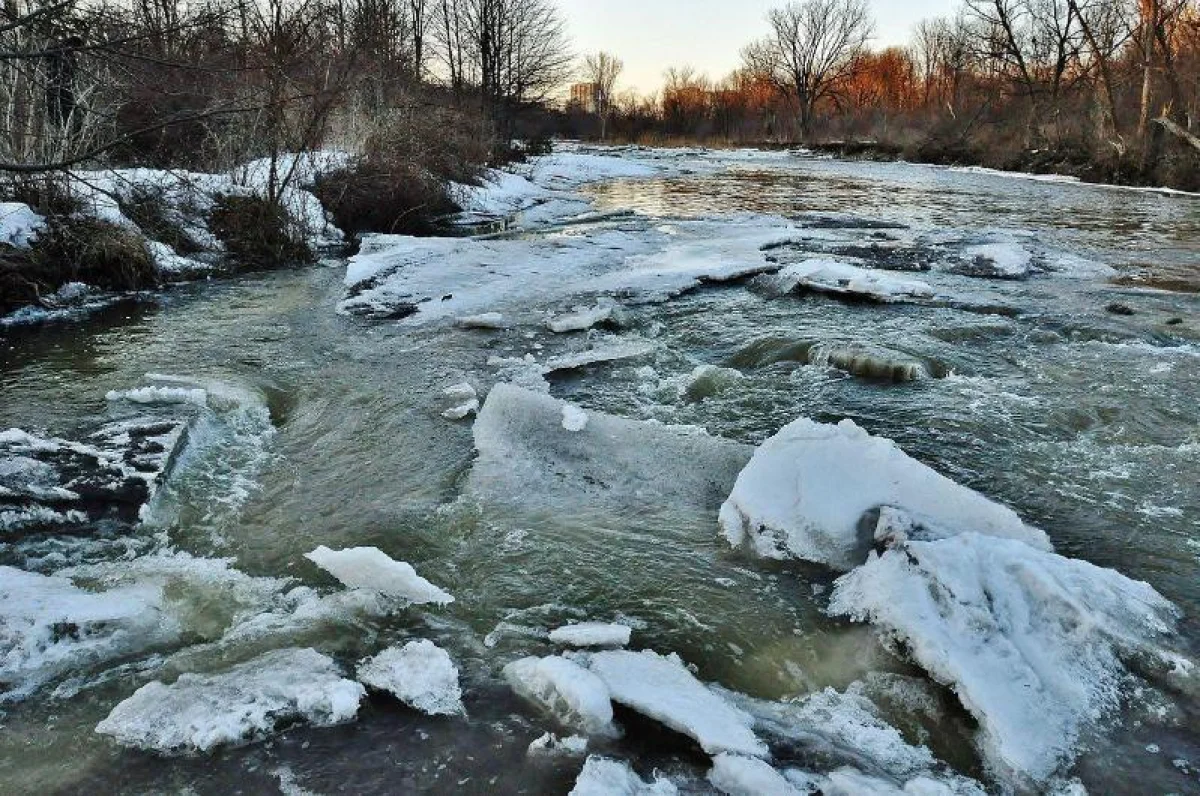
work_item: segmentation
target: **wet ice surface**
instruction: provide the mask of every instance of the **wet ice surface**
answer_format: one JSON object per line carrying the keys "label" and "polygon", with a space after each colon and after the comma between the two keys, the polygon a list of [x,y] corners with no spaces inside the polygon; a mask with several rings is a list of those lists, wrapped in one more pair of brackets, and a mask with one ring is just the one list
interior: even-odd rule
{"label": "wet ice surface", "polygon": [[[1194,260],[1200,218],[1191,200],[895,165],[806,161],[785,153],[626,152],[618,163],[594,158],[548,162],[542,185],[501,179],[501,190],[480,198],[477,214],[524,210],[529,230],[487,241],[375,241],[344,279],[319,269],[181,290],[163,308],[114,309],[82,330],[25,330],[0,338],[0,428],[19,427],[44,439],[82,440],[121,408],[176,415],[202,433],[153,498],[152,524],[109,530],[0,539],[0,564],[54,576],[64,623],[36,607],[16,665],[38,666],[38,697],[6,706],[0,770],[18,790],[266,791],[285,786],[313,792],[569,792],[585,759],[578,753],[531,753],[531,743],[589,725],[565,709],[559,689],[574,693],[599,728],[587,745],[597,780],[704,793],[785,779],[800,792],[1020,783],[997,759],[1037,767],[1014,753],[1005,723],[1023,703],[987,693],[1021,670],[1074,675],[1079,692],[1047,679],[1044,753],[1073,733],[1083,755],[1058,773],[1097,789],[1188,792],[1197,788],[1196,688],[1183,669],[1196,652],[1200,336],[1194,296],[1111,286],[1104,269],[1180,276]],[[892,568],[852,606],[874,625],[826,616],[838,572],[807,562],[770,562],[729,549],[717,513],[756,447],[801,416],[828,424],[847,420],[1046,532],[1059,554],[1146,581],[1182,610],[1177,636],[1168,610],[1138,588],[1148,614],[1054,610],[1113,575],[1074,586],[1059,566],[942,568],[906,564],[897,547],[871,566]],[[349,677],[390,650],[443,649],[456,668],[467,717],[431,718],[377,687],[351,724],[326,729],[297,714],[270,729],[273,739],[212,757],[164,761],[125,750],[93,730],[115,707],[149,682],[216,676],[277,650],[311,646]],[[677,653],[674,675],[754,720],[721,722],[716,732],[642,681],[606,683],[555,631],[589,623],[632,628],[631,655]],[[318,548],[374,548],[392,562],[407,562],[453,605],[405,606],[366,587],[349,590],[303,557]],[[932,288],[899,303],[779,283],[787,268],[814,259],[876,284],[918,280]],[[769,746],[770,758],[713,757],[687,731],[713,743],[742,727]],[[411,677],[383,656],[379,682],[445,696],[451,681]],[[988,628],[974,659],[969,648],[927,653],[938,632]],[[559,661],[525,679],[550,703],[514,692],[503,667],[518,661]],[[231,564],[125,561],[167,545]],[[979,597],[919,604],[931,587]],[[209,407],[194,418],[188,390],[206,389]],[[442,414],[478,401],[479,421]],[[146,380],[146,373],[182,373],[194,384]],[[1013,606],[1031,605],[1028,627],[1012,622]],[[1118,317],[1104,310],[1119,301],[1136,312]],[[455,323],[499,313],[500,323]]]}

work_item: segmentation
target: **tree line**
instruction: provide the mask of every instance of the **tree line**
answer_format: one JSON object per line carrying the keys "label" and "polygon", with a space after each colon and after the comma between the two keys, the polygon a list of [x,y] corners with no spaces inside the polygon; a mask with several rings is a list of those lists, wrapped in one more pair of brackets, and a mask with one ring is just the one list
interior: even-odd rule
{"label": "tree line", "polygon": [[519,110],[547,99],[571,72],[571,53],[562,18],[549,0],[68,0],[3,0],[0,6],[0,174],[42,174],[94,162],[218,169],[252,157],[313,149],[329,141],[358,145],[373,133],[421,117],[468,132],[470,138],[504,141]]}
{"label": "tree line", "polygon": [[[686,66],[667,70],[661,92],[648,98],[628,92],[618,94],[605,106],[605,131],[625,140],[660,141],[679,139],[741,143],[842,143],[843,149],[873,144],[877,152],[943,162],[971,162],[1007,168],[1068,169],[1099,180],[1160,181],[1200,189],[1200,4],[1195,0],[964,0],[955,16],[926,20],[915,28],[908,46],[873,49],[875,26],[866,0],[803,0],[768,12],[768,35],[744,47],[740,69],[716,82]],[[571,132],[598,134],[591,116],[576,105],[571,114]],[[582,78],[595,81],[594,70],[583,69]]]}

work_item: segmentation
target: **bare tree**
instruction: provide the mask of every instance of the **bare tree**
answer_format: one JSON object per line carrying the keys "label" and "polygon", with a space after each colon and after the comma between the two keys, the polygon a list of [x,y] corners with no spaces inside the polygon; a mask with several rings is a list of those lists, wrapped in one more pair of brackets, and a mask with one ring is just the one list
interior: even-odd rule
{"label": "bare tree", "polygon": [[585,56],[582,70],[584,79],[595,87],[595,110],[600,122],[602,140],[607,139],[607,125],[615,97],[616,84],[624,68],[623,62],[615,56],[604,51]]}
{"label": "bare tree", "polygon": [[866,0],[802,0],[771,11],[767,17],[772,31],[767,38],[744,51],[744,59],[751,70],[773,74],[778,83],[793,95],[798,105],[801,131],[806,137],[811,134],[817,108],[822,101],[835,95],[840,84],[853,73],[857,61],[873,33],[874,26]]}

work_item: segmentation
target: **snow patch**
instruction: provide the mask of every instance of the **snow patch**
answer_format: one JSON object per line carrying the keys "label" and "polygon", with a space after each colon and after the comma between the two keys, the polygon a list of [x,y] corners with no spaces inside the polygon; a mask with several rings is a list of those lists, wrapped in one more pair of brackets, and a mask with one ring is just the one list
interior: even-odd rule
{"label": "snow patch", "polygon": [[884,302],[890,302],[913,299],[929,299],[934,297],[936,291],[928,284],[919,280],[907,279],[828,259],[811,259],[783,268],[775,279],[777,287],[783,292],[793,292],[801,289],[837,295],[854,296]]}
{"label": "snow patch", "polygon": [[569,432],[575,433],[583,431],[587,426],[589,420],[587,412],[576,406],[569,404],[564,404],[562,411],[562,425],[563,429]]}
{"label": "snow patch", "polygon": [[28,249],[36,238],[38,233],[44,228],[46,219],[42,216],[36,213],[27,204],[16,202],[0,202],[0,245],[5,245],[20,249]]}

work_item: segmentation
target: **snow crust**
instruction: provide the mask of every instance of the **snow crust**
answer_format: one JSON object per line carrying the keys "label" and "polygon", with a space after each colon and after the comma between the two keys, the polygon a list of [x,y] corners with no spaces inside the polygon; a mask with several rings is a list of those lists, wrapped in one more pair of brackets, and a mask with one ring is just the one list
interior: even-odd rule
{"label": "snow crust", "polygon": [[529,657],[514,662],[504,667],[504,675],[514,692],[545,710],[563,725],[591,736],[617,737],[619,733],[614,724],[610,693],[603,680],[577,663],[561,657]]}
{"label": "snow crust", "polygon": [[626,625],[589,622],[562,626],[550,632],[549,639],[552,643],[575,647],[623,647],[629,645],[633,629]]}
{"label": "snow crust", "polygon": [[98,733],[110,736],[122,745],[168,755],[206,753],[219,746],[244,744],[272,735],[281,725],[301,721],[317,726],[330,726],[354,720],[365,691],[361,685],[343,678],[335,662],[311,649],[287,649],[274,651],[218,674],[184,674],[170,686],[156,680],[144,686],[120,704],[95,728]]}
{"label": "snow crust", "polygon": [[621,650],[594,653],[589,660],[589,669],[607,686],[613,700],[694,739],[705,752],[713,755],[728,752],[755,757],[767,756],[767,746],[752,732],[753,718],[707,688],[688,671],[677,657],[663,657],[651,651],[635,652]]}
{"label": "snow crust", "polygon": [[406,704],[429,715],[461,715],[465,713],[459,681],[459,671],[448,653],[428,640],[417,640],[400,647],[389,648],[358,667],[356,679],[370,688],[389,692]]}
{"label": "snow crust", "polygon": [[889,302],[913,299],[929,299],[935,297],[935,291],[929,284],[920,280],[904,278],[829,259],[811,259],[782,268],[776,279],[780,289],[786,291],[805,289],[823,293],[859,297],[884,302]]}
{"label": "snow crust", "polygon": [[433,604],[444,605],[454,602],[454,597],[417,574],[410,564],[392,559],[377,548],[363,547],[336,551],[322,546],[304,556],[340,581],[344,586],[353,589],[367,589],[414,604]]}
{"label": "snow crust", "polygon": [[45,218],[34,212],[27,204],[16,202],[0,202],[0,245],[6,245],[21,249],[28,249],[45,225]]}
{"label": "snow crust", "polygon": [[1125,659],[1156,661],[1168,669],[1174,659],[1161,647],[1174,630],[1175,609],[1147,584],[1132,581],[1116,572],[1040,550],[1016,540],[967,533],[951,538],[903,542],[838,580],[829,612],[874,624],[890,637],[903,642],[911,657],[941,683],[952,686],[965,707],[980,721],[980,744],[989,762],[1001,775],[1043,782],[1073,759],[1081,732],[1117,709],[1128,684]]}
{"label": "snow crust", "polygon": [[657,778],[652,782],[643,781],[627,763],[592,755],[587,760],[569,796],[675,796],[678,792],[676,786],[664,778]]}
{"label": "snow crust", "polygon": [[[908,456],[889,439],[872,436],[848,419],[835,426],[799,419],[762,444],[740,475],[718,518],[725,536],[733,546],[749,545],[759,556],[776,559],[799,558],[846,571],[863,562],[877,535],[903,531],[914,538],[943,538],[967,531],[1020,540],[1043,550],[1051,549],[1046,533],[1025,524],[1014,511],[954,482]],[[873,524],[867,512],[883,509]]]}

